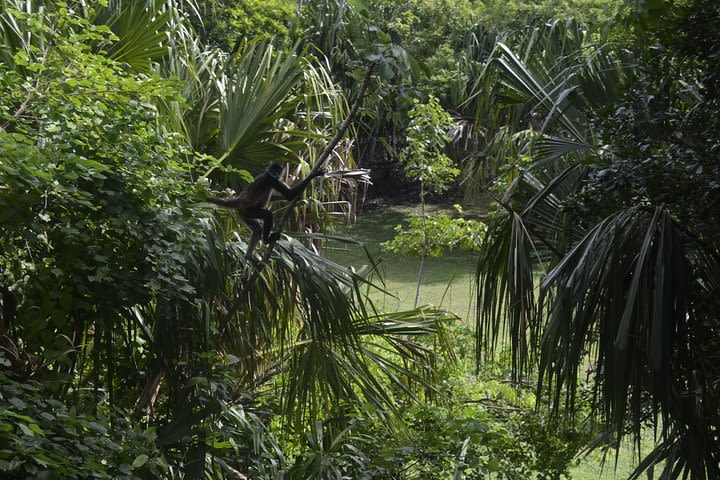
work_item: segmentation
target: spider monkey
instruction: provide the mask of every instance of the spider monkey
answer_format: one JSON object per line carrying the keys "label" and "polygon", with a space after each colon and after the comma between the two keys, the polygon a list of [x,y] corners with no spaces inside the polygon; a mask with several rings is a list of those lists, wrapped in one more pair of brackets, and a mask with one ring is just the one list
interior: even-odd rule
{"label": "spider monkey", "polygon": [[296,186],[291,188],[279,178],[285,167],[277,162],[273,162],[246,187],[242,190],[238,196],[226,199],[212,197],[208,198],[208,202],[231,209],[245,222],[253,232],[246,251],[246,258],[251,259],[253,252],[262,234],[264,243],[277,241],[280,232],[275,232],[271,235],[273,224],[273,214],[268,208],[274,190],[279,192],[285,200],[291,200],[301,194],[309,183],[315,177],[323,176],[326,172],[325,168],[312,173]]}

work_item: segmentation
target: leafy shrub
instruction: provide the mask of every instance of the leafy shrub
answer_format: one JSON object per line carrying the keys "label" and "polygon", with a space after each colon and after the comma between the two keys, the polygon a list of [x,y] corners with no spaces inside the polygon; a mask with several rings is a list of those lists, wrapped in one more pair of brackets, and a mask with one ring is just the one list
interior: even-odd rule
{"label": "leafy shrub", "polygon": [[292,0],[243,0],[235,3],[228,8],[229,17],[228,24],[231,34],[243,36],[248,39],[260,36],[278,37],[285,38],[291,31],[291,25],[295,15],[296,2]]}
{"label": "leafy shrub", "polygon": [[114,479],[155,479],[167,474],[169,467],[155,444],[155,429],[143,429],[136,420],[128,417],[118,410],[106,408],[96,413],[85,412],[81,406],[70,408],[36,382],[20,383],[11,380],[0,372],[0,474],[3,478],[26,479],[60,478],[73,479],[95,478]]}
{"label": "leafy shrub", "polygon": [[417,215],[411,217],[409,225],[405,227],[399,225],[395,227],[396,237],[390,241],[383,243],[383,248],[390,252],[416,255],[421,256],[425,250],[427,240],[427,254],[434,257],[440,256],[444,249],[456,247],[467,250],[477,250],[481,247],[482,237],[487,229],[483,223],[470,219],[453,219],[443,213],[424,217]]}
{"label": "leafy shrub", "polygon": [[[418,479],[445,478],[484,479],[556,479],[566,476],[577,454],[593,434],[585,425],[559,421],[549,421],[536,406],[536,396],[528,391],[519,391],[505,381],[484,379],[471,373],[474,364],[473,349],[465,348],[473,343],[472,332],[463,324],[451,328],[458,361],[440,361],[436,367],[438,376],[444,379],[436,396],[430,391],[426,400],[409,398],[395,389],[392,394],[399,399],[396,422],[390,422],[369,406],[361,411],[341,414],[320,424],[307,433],[308,440],[298,450],[292,472],[302,473],[301,478],[351,478],[364,479],[387,478]],[[488,363],[480,374],[484,377],[510,378],[510,357],[502,354],[497,361]]]}
{"label": "leafy shrub", "polygon": [[63,356],[47,349],[60,338],[79,339],[92,318],[114,320],[121,309],[149,302],[156,293],[171,297],[190,297],[194,292],[187,278],[187,265],[204,236],[200,223],[194,185],[187,180],[192,158],[180,149],[175,135],[158,130],[158,103],[178,101],[173,84],[153,75],[140,74],[96,51],[108,47],[114,37],[107,28],[95,25],[64,8],[46,14],[13,12],[17,21],[32,25],[30,37],[49,35],[54,39],[43,51],[34,45],[14,52],[13,61],[0,64],[0,210],[0,282],[13,293],[19,310],[3,320],[19,327],[14,333],[23,339],[23,348],[30,353],[55,360]]}
{"label": "leafy shrub", "polygon": [[201,7],[198,15],[190,15],[190,20],[199,36],[207,44],[229,51],[239,42],[243,40],[251,40],[257,37],[273,37],[280,43],[291,37],[294,30],[297,2],[290,0],[206,0],[197,3]]}

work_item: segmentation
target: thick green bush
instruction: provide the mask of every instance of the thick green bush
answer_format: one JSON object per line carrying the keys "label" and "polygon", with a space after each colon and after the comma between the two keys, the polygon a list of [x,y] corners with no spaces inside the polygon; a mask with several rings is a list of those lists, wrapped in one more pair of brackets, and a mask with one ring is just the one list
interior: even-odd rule
{"label": "thick green bush", "polygon": [[[0,372],[0,474],[1,478],[26,479],[85,479],[152,479],[159,478],[168,472],[168,466],[154,442],[156,437],[154,428],[144,429],[137,420],[128,417],[118,410],[106,407],[99,408],[97,412],[86,411],[81,404],[70,407],[37,382],[17,383]],[[0,363],[6,362],[5,358],[0,355]]]}

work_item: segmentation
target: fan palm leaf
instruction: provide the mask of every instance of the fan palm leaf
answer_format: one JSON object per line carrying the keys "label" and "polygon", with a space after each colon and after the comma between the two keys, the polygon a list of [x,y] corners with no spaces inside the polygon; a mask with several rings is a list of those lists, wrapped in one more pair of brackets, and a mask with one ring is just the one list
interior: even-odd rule
{"label": "fan palm leaf", "polygon": [[178,82],[184,103],[176,102],[164,105],[165,114],[164,119],[172,131],[182,134],[185,145],[193,151],[200,152],[207,152],[208,146],[218,133],[219,127],[218,123],[220,98],[217,86],[223,79],[226,60],[219,51],[203,48],[199,40],[189,31],[180,25],[177,30],[177,34],[172,38],[168,54],[158,66],[159,73],[166,78],[170,78]]}
{"label": "fan palm leaf", "polygon": [[303,72],[301,59],[292,51],[277,51],[269,41],[250,42],[242,48],[233,64],[229,65],[229,72],[225,83],[220,85],[222,101],[220,107],[218,145],[218,158],[229,159],[230,163],[243,165],[252,164],[261,165],[266,162],[269,154],[271,158],[286,157],[291,153],[280,144],[272,141],[276,126],[276,121],[293,111],[298,101],[294,91],[301,84]]}
{"label": "fan palm leaf", "polygon": [[[696,352],[702,350],[703,341],[697,334],[705,328],[699,323],[704,314],[695,307],[695,296],[707,288],[698,279],[713,275],[706,269],[716,263],[698,263],[694,253],[698,248],[663,207],[636,207],[616,213],[598,223],[548,274],[542,288],[555,290],[558,300],[553,304],[543,338],[540,366],[541,379],[553,384],[555,401],[561,403],[560,392],[565,392],[564,402],[569,406],[573,403],[580,366],[586,357],[588,343],[596,346],[593,355],[600,391],[596,400],[618,432],[622,432],[628,414],[636,429],[640,428],[648,400],[643,393],[649,393],[655,406],[660,408],[667,437],[656,449],[657,459],[669,460],[669,467],[692,472],[716,472],[720,453],[701,418],[717,416],[717,412],[704,393],[712,389],[704,375],[687,376],[687,372],[705,370]],[[669,453],[676,448],[684,449],[694,443],[698,449],[677,454]]]}
{"label": "fan palm leaf", "polygon": [[147,0],[139,1],[117,0],[109,0],[106,6],[96,7],[90,20],[97,24],[108,26],[117,37],[117,41],[108,49],[107,54],[111,59],[129,65],[138,72],[149,73],[153,64],[167,54],[167,45],[170,22],[175,13],[171,4],[168,8],[166,0]]}
{"label": "fan palm leaf", "polygon": [[[244,258],[245,243],[237,234],[229,241],[217,223],[207,222],[207,244],[196,252],[188,276],[205,308],[177,305],[159,298],[156,304],[139,308],[156,358],[155,364],[168,373],[192,348],[193,341],[220,342],[221,349],[237,359],[233,365],[239,389],[257,390],[269,381],[280,388],[280,402],[291,425],[298,428],[343,402],[371,402],[382,412],[392,411],[395,400],[387,385],[394,385],[397,392],[413,397],[418,388],[432,389],[428,368],[434,353],[412,341],[412,337],[434,335],[451,352],[450,342],[444,332],[443,323],[456,318],[444,311],[425,308],[390,314],[378,314],[365,300],[364,287],[373,285],[357,273],[316,255],[293,239],[280,239],[272,256],[272,268],[265,268],[257,281],[249,286],[247,280],[254,270]],[[224,313],[238,295],[242,294],[242,306],[224,327],[217,324],[224,319]],[[196,337],[188,338],[183,331],[196,331]],[[222,337],[213,336],[212,331],[222,330]]]}
{"label": "fan palm leaf", "polygon": [[[299,315],[295,321],[298,328],[293,341],[287,340],[285,347],[292,351],[285,397],[287,413],[299,423],[305,415],[312,417],[321,409],[328,409],[327,400],[335,402],[363,399],[374,404],[382,411],[391,410],[395,400],[387,391],[386,380],[408,394],[407,379],[418,385],[430,387],[428,379],[419,375],[399,360],[406,360],[409,365],[427,364],[432,354],[407,339],[412,336],[442,333],[441,323],[453,318],[448,312],[421,308],[412,311],[386,315],[377,314],[366,308],[360,288],[367,281],[347,269],[315,255],[296,242],[278,244],[275,272],[282,270],[291,276],[297,286],[296,308]],[[399,359],[395,362],[389,352]]]}
{"label": "fan palm leaf", "polygon": [[[595,43],[590,43],[588,32],[581,29],[575,21],[556,22],[544,27],[532,29],[511,44],[506,40],[497,41],[493,49],[481,42],[483,38],[469,37],[468,53],[458,78],[468,78],[467,94],[459,87],[452,90],[463,99],[460,113],[463,127],[458,136],[456,144],[469,151],[465,166],[466,174],[477,181],[465,183],[468,195],[477,194],[485,174],[498,171],[504,164],[517,162],[532,149],[533,160],[544,159],[551,162],[571,152],[576,152],[580,158],[594,151],[597,141],[588,125],[587,114],[599,97],[615,98],[624,72],[613,48],[601,39]],[[534,137],[530,145],[522,143],[523,137],[516,135],[526,129],[543,134]],[[477,61],[471,55],[474,50],[484,52]]]}

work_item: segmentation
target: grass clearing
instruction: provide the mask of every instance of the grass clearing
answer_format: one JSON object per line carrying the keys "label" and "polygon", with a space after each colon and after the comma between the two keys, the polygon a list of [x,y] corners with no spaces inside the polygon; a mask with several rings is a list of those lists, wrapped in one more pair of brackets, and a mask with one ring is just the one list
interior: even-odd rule
{"label": "grass clearing", "polygon": [[[381,244],[394,237],[396,224],[405,225],[410,215],[419,213],[418,208],[410,206],[393,206],[362,214],[355,225],[348,227],[339,227],[338,234],[348,236],[362,242],[363,246],[352,245],[331,241],[325,256],[343,265],[359,268],[369,263],[365,248],[378,263],[378,267],[385,284],[386,294],[379,293],[372,296],[377,305],[384,310],[412,309],[421,258],[395,254],[383,251]],[[420,304],[430,304],[445,308],[455,313],[471,326],[475,324],[475,293],[473,278],[477,263],[475,254],[471,252],[451,251],[440,257],[427,259],[421,289]],[[600,451],[579,459],[578,463],[571,471],[573,480],[606,480],[627,478],[639,462],[629,442],[624,442],[619,451],[616,468],[614,451],[609,452],[604,462]],[[430,206],[430,211],[450,213],[450,209]],[[644,454],[653,443],[649,440],[644,446]]]}
{"label": "grass clearing", "polygon": [[[419,212],[418,208],[399,206],[360,215],[356,224],[350,227],[341,227],[339,233],[347,235],[361,242],[376,261],[387,292],[373,295],[373,299],[379,307],[385,310],[399,310],[413,308],[420,261],[419,257],[400,255],[383,251],[381,244],[395,237],[395,225],[406,225],[409,216]],[[445,308],[457,314],[470,323],[474,323],[475,315],[474,299],[475,295],[472,279],[476,266],[476,259],[472,252],[451,251],[438,258],[429,257],[426,261],[420,295],[420,305],[429,304]],[[363,247],[331,241],[326,256],[341,264],[358,268],[369,263]],[[441,209],[445,213],[450,213],[450,209]],[[441,211],[440,207],[434,211]]]}

